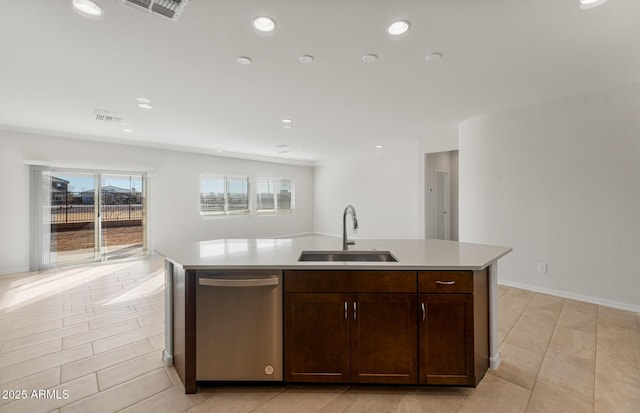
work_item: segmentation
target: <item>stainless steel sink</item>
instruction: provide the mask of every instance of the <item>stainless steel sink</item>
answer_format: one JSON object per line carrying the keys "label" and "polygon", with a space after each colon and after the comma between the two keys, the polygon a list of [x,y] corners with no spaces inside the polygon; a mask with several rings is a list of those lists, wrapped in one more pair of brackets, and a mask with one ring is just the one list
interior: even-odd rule
{"label": "stainless steel sink", "polygon": [[298,261],[336,261],[385,262],[398,262],[397,258],[389,251],[350,251],[340,250],[338,251],[302,251]]}

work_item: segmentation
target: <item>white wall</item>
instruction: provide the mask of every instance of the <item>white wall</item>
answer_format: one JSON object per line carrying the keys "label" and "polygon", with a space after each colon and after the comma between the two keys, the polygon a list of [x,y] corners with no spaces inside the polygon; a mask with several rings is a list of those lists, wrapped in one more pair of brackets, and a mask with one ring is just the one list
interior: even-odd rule
{"label": "white wall", "polygon": [[[640,271],[638,264],[640,243],[640,83],[611,90],[524,107],[467,120],[460,126],[460,240],[466,241],[511,246],[514,251],[499,262],[500,282],[640,311]],[[537,262],[548,263],[548,274],[537,273]]]}
{"label": "white wall", "polygon": [[[2,200],[0,204],[0,274],[24,271],[28,268],[29,248],[29,200],[28,167],[23,164],[23,160],[46,160],[70,164],[93,165],[99,169],[104,167],[151,168],[149,175],[151,247],[160,247],[166,243],[195,241],[216,238],[271,237],[312,232],[313,218],[312,200],[313,168],[228,158],[130,146],[83,141],[0,130],[0,175],[2,179]],[[295,201],[296,209],[294,213],[275,216],[204,217],[199,215],[199,178],[201,174],[217,172],[247,174],[251,177],[262,175],[293,177],[295,181]]]}
{"label": "white wall", "polygon": [[337,156],[333,159],[317,165],[314,169],[314,232],[322,234],[342,236],[342,222],[343,210],[347,204],[351,204],[356,208],[360,229],[354,235],[348,221],[348,234],[350,238],[388,239],[409,238],[420,238],[423,227],[420,206],[420,183],[423,179],[420,158],[417,144],[400,146],[393,148],[385,146],[382,150],[363,153],[354,152]]}

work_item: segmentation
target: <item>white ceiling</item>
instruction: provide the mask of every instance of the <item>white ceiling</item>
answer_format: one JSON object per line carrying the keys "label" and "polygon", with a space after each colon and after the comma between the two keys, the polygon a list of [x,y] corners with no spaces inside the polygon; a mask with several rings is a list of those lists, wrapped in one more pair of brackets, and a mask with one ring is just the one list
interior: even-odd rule
{"label": "white ceiling", "polygon": [[[97,0],[106,10],[102,20],[88,20],[72,10],[70,0],[1,0],[0,13],[0,127],[71,137],[223,154],[241,154],[307,162],[322,160],[346,151],[375,152],[375,145],[391,146],[457,135],[457,125],[466,118],[511,107],[640,81],[640,0],[611,0],[596,9],[580,10],[577,0],[317,0],[191,0],[175,22],[134,9],[117,0]],[[95,121],[94,108],[121,112],[134,133],[122,133],[122,125]],[[250,24],[257,15],[273,16],[278,26],[272,35],[260,35]],[[385,28],[397,18],[411,21],[411,29],[400,38],[391,38]],[[136,97],[150,98],[154,109],[146,110],[137,107]],[[372,52],[380,57],[375,63],[364,63],[361,56]],[[313,64],[302,64],[297,60],[303,53],[315,56]],[[437,51],[443,54],[441,61],[429,62],[424,56]],[[235,61],[238,56],[250,56],[254,63],[242,66]],[[294,120],[292,130],[283,129],[280,121],[286,117]],[[276,154],[282,144],[289,145],[290,154]]]}

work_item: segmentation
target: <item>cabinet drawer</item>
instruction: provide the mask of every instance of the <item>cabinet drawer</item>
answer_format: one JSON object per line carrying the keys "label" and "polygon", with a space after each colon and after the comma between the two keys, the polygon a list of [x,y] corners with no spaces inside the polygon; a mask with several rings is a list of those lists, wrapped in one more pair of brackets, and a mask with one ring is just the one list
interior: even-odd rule
{"label": "cabinet drawer", "polygon": [[291,270],[285,271],[284,280],[284,292],[321,292],[362,293],[416,293],[416,271],[371,271],[365,270],[343,271],[321,270]]}
{"label": "cabinet drawer", "polygon": [[427,271],[418,273],[418,291],[422,293],[473,293],[473,271]]}

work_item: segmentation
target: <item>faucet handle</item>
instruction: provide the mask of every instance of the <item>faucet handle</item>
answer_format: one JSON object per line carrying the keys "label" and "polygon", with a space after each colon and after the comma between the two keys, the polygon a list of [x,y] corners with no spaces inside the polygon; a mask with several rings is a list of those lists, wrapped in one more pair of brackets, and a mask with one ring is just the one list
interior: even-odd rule
{"label": "faucet handle", "polygon": [[353,240],[347,240],[346,243],[346,245],[355,245],[355,241]]}

